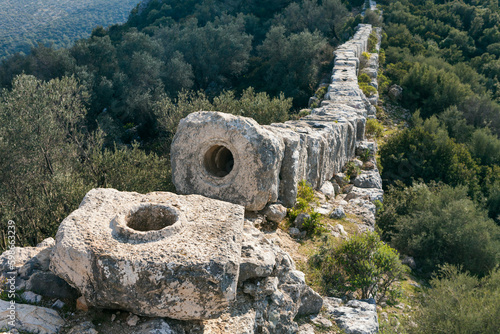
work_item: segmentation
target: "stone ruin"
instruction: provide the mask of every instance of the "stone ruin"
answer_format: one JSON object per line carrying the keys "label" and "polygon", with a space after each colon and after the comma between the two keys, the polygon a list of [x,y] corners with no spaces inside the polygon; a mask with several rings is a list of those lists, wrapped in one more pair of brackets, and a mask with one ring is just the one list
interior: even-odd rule
{"label": "stone ruin", "polygon": [[[295,333],[299,330],[294,317],[319,313],[324,301],[328,313],[352,319],[351,309],[371,319],[372,333],[378,330],[375,306],[337,307],[341,302],[323,298],[306,285],[304,274],[297,270],[291,257],[256,228],[244,211],[259,211],[271,203],[280,202],[289,208],[295,204],[298,182],[303,179],[319,190],[340,174],[345,164],[361,150],[368,150],[373,158],[377,146],[364,140],[366,118],[375,115],[375,108],[358,87],[357,80],[361,53],[366,51],[371,25],[361,25],[354,37],[335,51],[335,67],[325,100],[307,116],[299,120],[262,126],[251,119],[215,112],[199,112],[191,114],[180,122],[171,153],[174,184],[182,195],[159,192],[144,195],[107,189],[94,189],[86,195],[79,208],[68,216],[61,224],[56,237],[37,247],[16,250],[24,260],[18,262],[18,280],[31,292],[39,282],[55,282],[52,296],[74,298],[81,293],[85,306],[125,310],[142,316],[189,320],[182,325],[159,319],[151,320],[134,329],[134,333]],[[64,323],[52,310],[33,306],[28,313],[44,312],[56,319],[49,324],[30,325],[22,316],[18,327],[43,333],[56,333]],[[381,182],[365,182],[361,176],[351,189],[352,197],[369,196],[369,211],[374,209],[372,200],[381,198]],[[6,272],[6,256],[0,257],[0,271]],[[81,333],[80,328],[69,333]]]}
{"label": "stone ruin", "polygon": [[341,172],[346,163],[356,155],[356,148],[363,145],[366,119],[375,115],[375,108],[358,86],[357,76],[362,53],[367,51],[368,39],[372,29],[370,25],[360,25],[354,37],[335,51],[335,63],[331,83],[320,107],[312,110],[311,114],[301,119],[268,125],[260,125],[252,119],[216,112],[200,111],[192,114],[181,120],[171,147],[171,159],[174,185],[180,194],[197,194],[242,205],[248,210],[253,211],[261,210],[269,203],[279,202],[288,207],[292,207],[296,200],[299,181],[305,180],[316,189],[320,189],[326,181],[333,179],[336,174]]}

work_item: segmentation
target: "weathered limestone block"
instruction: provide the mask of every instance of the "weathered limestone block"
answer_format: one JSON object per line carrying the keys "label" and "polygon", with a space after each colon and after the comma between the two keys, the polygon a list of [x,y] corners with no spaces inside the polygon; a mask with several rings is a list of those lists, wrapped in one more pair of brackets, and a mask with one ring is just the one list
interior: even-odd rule
{"label": "weathered limestone block", "polygon": [[87,194],[78,209],[72,213],[61,223],[56,238],[57,242],[52,255],[51,270],[80,291],[84,296],[89,306],[124,309],[139,315],[165,317],[183,320],[216,318],[235,297],[239,270],[244,210],[242,206],[207,198],[197,195],[181,196],[165,192],[157,192],[144,195],[136,193],[120,192],[113,189],[94,189]]}
{"label": "weathered limestone block", "polygon": [[364,301],[358,300],[352,300],[343,305],[341,304],[341,300],[337,300],[336,298],[325,298],[326,312],[335,318],[335,320],[339,327],[349,334],[372,334],[377,333],[379,329],[377,312],[376,310],[376,306],[373,300]]}
{"label": "weathered limestone block", "polygon": [[270,126],[266,126],[265,128],[272,132],[283,140],[285,146],[283,158],[279,175],[280,180],[279,187],[279,200],[287,207],[292,207],[295,205],[298,188],[297,186],[304,174],[305,162],[304,162],[307,151],[304,140],[299,134],[286,125],[277,123]]}
{"label": "weathered limestone block", "polygon": [[5,328],[10,328],[9,323],[10,321],[14,321],[15,325],[13,328],[31,333],[44,334],[53,334],[58,332],[64,325],[64,321],[55,310],[43,307],[17,303],[14,305],[15,309],[15,315],[10,319],[11,313],[9,307],[12,307],[10,302],[0,300],[0,329]]}
{"label": "weathered limestone block", "polygon": [[198,194],[242,205],[248,210],[257,211],[262,209],[269,202],[275,202],[278,198],[279,176],[285,147],[283,140],[261,126],[252,119],[216,112],[195,112],[180,121],[178,129],[171,146],[171,154],[173,182],[179,192],[185,194]]}

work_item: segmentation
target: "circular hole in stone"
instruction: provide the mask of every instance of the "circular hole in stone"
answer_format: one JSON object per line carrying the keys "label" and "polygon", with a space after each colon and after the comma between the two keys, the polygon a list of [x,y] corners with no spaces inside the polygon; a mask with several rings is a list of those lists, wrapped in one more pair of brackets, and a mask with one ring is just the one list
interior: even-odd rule
{"label": "circular hole in stone", "polygon": [[171,208],[163,206],[153,205],[149,205],[147,206],[141,207],[136,211],[132,213],[126,218],[127,226],[132,229],[138,231],[147,231],[160,230],[164,228],[172,225],[178,221],[179,217],[175,210]]}
{"label": "circular hole in stone", "polygon": [[234,164],[234,159],[233,155],[230,150],[226,147],[221,145],[214,145],[205,153],[203,163],[206,170],[212,175],[218,177],[223,177],[227,175],[232,171]]}

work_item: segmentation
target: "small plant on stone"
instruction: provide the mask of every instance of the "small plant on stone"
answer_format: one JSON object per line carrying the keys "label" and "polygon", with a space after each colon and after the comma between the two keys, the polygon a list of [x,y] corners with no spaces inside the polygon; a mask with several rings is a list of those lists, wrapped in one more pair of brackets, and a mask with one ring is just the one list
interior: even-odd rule
{"label": "small plant on stone", "polygon": [[375,119],[368,119],[366,123],[366,133],[368,137],[372,137],[379,138],[382,136],[384,129],[383,125]]}
{"label": "small plant on stone", "polygon": [[327,230],[324,224],[321,220],[321,214],[312,210],[309,215],[310,215],[310,218],[307,218],[304,223],[302,227],[307,233],[307,235],[311,236],[314,235],[319,235],[327,231]]}
{"label": "small plant on stone", "polygon": [[350,161],[346,164],[345,169],[345,174],[347,179],[350,180],[351,180],[357,177],[361,172],[361,170],[359,166],[353,161]]}
{"label": "small plant on stone", "polygon": [[328,86],[324,86],[319,88],[318,88],[315,93],[314,95],[318,98],[321,99],[323,99],[328,89]]}
{"label": "small plant on stone", "polygon": [[299,214],[304,212],[309,213],[313,211],[312,207],[311,207],[310,203],[314,203],[316,200],[314,195],[314,191],[310,185],[304,180],[299,182],[298,187],[297,200],[295,206],[291,209],[288,210],[288,217],[291,224]]}
{"label": "small plant on stone", "polygon": [[369,149],[365,149],[359,156],[360,160],[363,162],[367,162],[369,161],[371,156],[370,151]]}

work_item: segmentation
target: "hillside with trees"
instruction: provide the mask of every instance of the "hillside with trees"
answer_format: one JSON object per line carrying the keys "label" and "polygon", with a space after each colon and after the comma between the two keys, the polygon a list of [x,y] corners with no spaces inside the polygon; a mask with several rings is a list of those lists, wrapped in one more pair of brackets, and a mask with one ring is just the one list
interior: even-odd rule
{"label": "hillside with trees", "polygon": [[[214,110],[253,117],[262,125],[298,117],[318,86],[322,79],[330,76],[333,49],[351,35],[356,25],[363,21],[383,28],[378,88],[381,98],[377,107],[379,121],[370,120],[367,133],[377,138],[379,146],[378,164],[384,183],[384,202],[377,205],[377,233],[371,240],[382,248],[383,242],[415,260],[413,275],[422,283],[408,302],[412,311],[381,328],[382,333],[494,333],[500,331],[499,293],[500,233],[500,12],[498,2],[485,0],[425,1],[380,1],[383,19],[374,12],[359,15],[363,1],[317,0],[244,1],[234,0],[154,0],[134,9],[125,24],[94,28],[89,38],[80,39],[69,49],[35,45],[27,55],[18,54],[3,60],[0,66],[0,156],[9,158],[0,159],[0,211],[1,231],[9,218],[19,219],[19,245],[35,245],[45,237],[54,235],[59,222],[77,207],[85,192],[97,186],[142,192],[172,189],[168,150],[179,120],[195,110]],[[335,263],[317,261],[316,266],[325,272],[338,270]]]}
{"label": "hillside with trees", "polygon": [[40,43],[57,47],[70,47],[75,40],[87,37],[95,26],[108,26],[113,24],[125,22],[132,8],[136,6],[139,0],[127,0],[123,1],[113,0],[109,1],[97,0],[84,0],[78,1],[62,0],[34,1],[36,0],[23,1],[3,0],[0,9],[0,60],[19,52],[29,53],[30,49]]}

